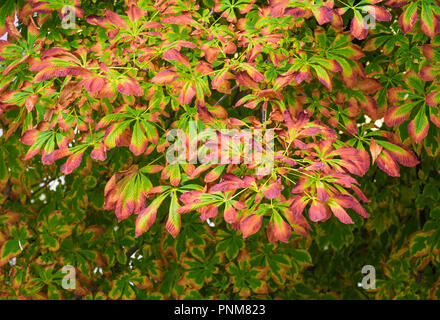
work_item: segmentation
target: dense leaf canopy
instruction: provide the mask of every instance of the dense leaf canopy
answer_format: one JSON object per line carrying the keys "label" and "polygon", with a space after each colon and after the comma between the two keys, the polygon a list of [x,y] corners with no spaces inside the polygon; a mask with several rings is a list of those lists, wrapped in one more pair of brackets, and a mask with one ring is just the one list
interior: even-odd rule
{"label": "dense leaf canopy", "polygon": [[[0,5],[0,111],[0,299],[440,299],[440,146],[440,2],[436,0],[326,0],[173,0],[165,1],[143,0],[3,0]],[[363,266],[376,268],[375,288],[362,288]],[[62,287],[64,266],[74,266],[76,280],[74,290]],[[255,154],[248,158],[249,145]],[[179,161],[171,161],[176,152]]]}

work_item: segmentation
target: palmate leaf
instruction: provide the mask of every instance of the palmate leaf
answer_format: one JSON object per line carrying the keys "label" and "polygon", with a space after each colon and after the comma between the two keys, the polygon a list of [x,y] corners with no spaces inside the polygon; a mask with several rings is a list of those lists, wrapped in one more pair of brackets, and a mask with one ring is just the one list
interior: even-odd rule
{"label": "palmate leaf", "polygon": [[[204,0],[200,1],[118,1],[106,11],[100,1],[81,2],[89,17],[77,21],[81,29],[61,29],[67,3],[76,6],[74,13],[80,13],[81,0],[18,1],[16,15],[9,15],[6,28],[0,27],[0,34],[9,33],[0,43],[0,142],[0,297],[8,299],[274,299],[403,299],[426,299],[438,297],[439,230],[438,221],[439,192],[437,155],[440,130],[438,1],[375,0],[305,1]],[[206,128],[221,134],[223,130],[274,130],[274,158],[266,157],[262,163],[273,168],[265,177],[256,172],[257,163],[170,163],[166,153],[170,145],[166,133],[178,128],[188,132],[191,120],[196,120],[198,133]],[[377,290],[365,290],[355,285],[362,280],[361,266],[371,264],[378,270]],[[61,267],[72,264],[78,273],[75,291],[60,289]],[[363,22],[374,22],[376,28],[365,30]],[[235,156],[243,149],[236,143],[231,148]],[[426,137],[422,140],[424,124],[430,122]],[[30,158],[41,153],[42,161]],[[363,209],[359,201],[369,202]]]}
{"label": "palmate leaf", "polygon": [[244,14],[251,10],[252,4],[256,1],[252,0],[233,1],[229,0],[214,0],[215,4],[213,10],[216,12],[222,12],[222,16],[226,18],[230,22],[237,22],[237,15],[235,10],[239,11],[239,13]]}
{"label": "palmate leaf", "polygon": [[108,295],[110,299],[111,299],[115,300],[120,298],[124,300],[133,300],[136,296],[136,295],[133,289],[130,284],[126,281],[122,280],[114,280],[112,283],[112,288]]}
{"label": "palmate leaf", "polygon": [[149,178],[144,174],[140,172],[137,166],[133,166],[124,172],[118,173],[112,176],[105,186],[104,193],[105,198],[104,209],[109,210],[115,210],[115,213],[119,221],[128,218],[133,213],[139,214],[145,207],[145,193],[152,188],[152,184]]}
{"label": "palmate leaf", "polygon": [[212,258],[206,259],[203,249],[197,246],[193,246],[189,250],[194,259],[190,258],[184,258],[183,265],[188,269],[187,278],[192,282],[194,282],[195,286],[202,287],[204,283],[208,283],[213,280],[214,275],[218,272],[218,268],[216,265],[220,264],[220,259],[218,255],[214,255]]}
{"label": "palmate leaf", "polygon": [[279,250],[275,250],[275,246],[271,244],[265,244],[260,247],[258,251],[253,254],[251,258],[250,264],[255,267],[257,266],[264,267],[267,271],[267,275],[275,281],[278,285],[282,285],[286,282],[288,271],[289,273],[289,268],[293,267],[291,257],[287,251],[283,249]]}
{"label": "palmate leaf", "polygon": [[431,261],[438,264],[438,256],[440,252],[440,232],[438,228],[440,220],[440,211],[439,207],[436,207],[431,210],[430,215],[433,218],[427,222],[422,230],[414,233],[410,240],[410,245],[409,249],[411,257],[417,260],[416,268],[422,268]]}
{"label": "palmate leaf", "polygon": [[236,258],[240,251],[244,246],[243,237],[227,230],[219,230],[216,235],[216,237],[218,240],[216,247],[216,251],[221,252],[225,252],[226,256],[230,261]]}

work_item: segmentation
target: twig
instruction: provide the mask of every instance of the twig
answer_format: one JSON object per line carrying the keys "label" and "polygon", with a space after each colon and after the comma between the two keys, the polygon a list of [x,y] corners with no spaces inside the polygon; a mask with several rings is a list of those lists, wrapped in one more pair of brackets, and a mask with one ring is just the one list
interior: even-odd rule
{"label": "twig", "polygon": [[[229,94],[225,94],[214,104],[217,105],[221,102],[228,96],[229,96]],[[239,85],[235,85],[231,90],[231,92],[239,87],[237,86]]]}

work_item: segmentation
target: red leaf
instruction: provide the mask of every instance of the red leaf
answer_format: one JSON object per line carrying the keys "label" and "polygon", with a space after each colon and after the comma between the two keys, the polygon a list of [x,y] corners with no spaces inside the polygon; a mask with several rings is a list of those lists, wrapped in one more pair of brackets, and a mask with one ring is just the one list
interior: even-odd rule
{"label": "red leaf", "polygon": [[333,14],[331,10],[325,6],[323,6],[315,10],[313,10],[313,13],[319,25],[333,21],[332,20]]}
{"label": "red leaf", "polygon": [[225,208],[224,214],[224,218],[226,222],[231,224],[236,222],[238,215],[238,214],[235,208],[232,206],[227,205]]}
{"label": "red leaf", "polygon": [[61,149],[55,150],[54,151],[48,154],[43,157],[42,162],[46,165],[47,165],[51,164],[57,160],[70,155],[73,154],[67,149],[69,148],[65,148]]}
{"label": "red leaf", "polygon": [[420,78],[425,81],[432,81],[436,79],[437,78],[437,74],[435,69],[434,69],[432,65],[427,65],[423,67],[422,68],[420,71]]}
{"label": "red leaf", "polygon": [[306,200],[304,197],[298,196],[294,196],[294,199],[292,203],[289,208],[292,214],[293,218],[294,219],[298,219],[298,215],[299,217],[302,213],[305,207],[310,200]]}
{"label": "red leaf", "polygon": [[316,185],[317,197],[320,201],[325,202],[328,200],[329,196],[325,188],[323,183],[322,182],[318,182]]}
{"label": "red leaf", "polygon": [[288,223],[285,222],[280,215],[276,213],[272,217],[267,227],[267,232],[268,240],[272,243],[276,243],[274,242],[279,241],[287,243],[290,237],[291,233],[291,228]]}
{"label": "red leaf", "polygon": [[60,170],[65,174],[69,174],[81,164],[81,162],[84,152],[79,152],[81,153],[76,153],[72,155],[67,159],[66,163],[61,166]]}
{"label": "red leaf", "polygon": [[97,77],[93,77],[85,79],[80,82],[83,86],[84,85],[85,90],[90,93],[94,93],[100,91],[104,86],[106,82],[104,78],[95,76]]}
{"label": "red leaf", "polygon": [[35,129],[30,129],[23,134],[20,140],[23,144],[27,145],[31,145],[35,144],[36,140],[36,139],[38,136],[39,131]]}
{"label": "red leaf", "polygon": [[388,152],[394,160],[405,166],[409,167],[413,167],[420,163],[419,162],[419,161],[414,153],[415,152],[410,151],[407,147],[401,144],[399,144],[388,142],[391,144],[396,146],[395,148],[391,149],[387,149]]}
{"label": "red leaf", "polygon": [[12,38],[16,40],[22,38],[21,34],[15,26],[14,21],[13,21],[11,16],[7,16],[4,23],[8,33],[8,37]]}
{"label": "red leaf", "polygon": [[[417,117],[416,115],[416,119],[411,120],[411,121],[408,125],[408,131],[410,135],[414,140],[415,143],[417,144],[421,142],[427,136],[429,129],[429,120],[428,122],[426,117],[425,119],[425,125],[423,126],[421,131],[419,132],[416,131],[416,121]],[[422,115],[425,117],[427,116],[426,115]]]}
{"label": "red leaf", "polygon": [[138,82],[134,79],[132,78],[128,78],[122,82],[118,83],[117,87],[117,91],[128,96],[133,96],[131,95],[138,96],[142,96],[144,93]]}
{"label": "red leaf", "polygon": [[313,200],[308,213],[311,220],[311,221],[316,222],[325,220],[327,217],[326,210],[323,204],[319,201]]}
{"label": "red leaf", "polygon": [[212,63],[215,61],[216,61],[217,57],[220,52],[220,49],[216,47],[210,47],[202,46],[201,48],[203,51],[207,62]]}
{"label": "red leaf", "polygon": [[343,208],[337,203],[333,201],[332,201],[328,203],[328,204],[330,208],[333,213],[342,223],[347,224],[352,224],[354,223],[351,218]]}
{"label": "red leaf", "polygon": [[377,6],[375,5],[371,5],[370,7],[369,5],[368,12],[378,21],[390,21],[392,17],[391,13],[387,11],[384,7]]}
{"label": "red leaf", "polygon": [[175,79],[177,79],[179,75],[178,74],[176,71],[168,70],[161,70],[163,71],[159,71],[151,80],[153,83],[160,84],[168,84],[172,83]]}
{"label": "red leaf", "polygon": [[366,24],[363,19],[361,20],[360,20],[355,16],[351,21],[351,25],[350,27],[351,33],[356,39],[361,40],[365,39],[366,38],[368,34],[368,30]]}
{"label": "red leaf", "polygon": [[370,144],[370,150],[372,157],[372,163],[374,163],[381,152],[383,148],[382,146],[378,145],[374,139],[372,138],[371,137]]}
{"label": "red leaf", "polygon": [[243,238],[246,238],[254,234],[261,228],[262,224],[263,216],[259,216],[255,214],[252,214],[240,221],[240,230],[241,230],[243,234]]}
{"label": "red leaf", "polygon": [[33,83],[37,82],[44,81],[53,77],[63,77],[69,75],[81,75],[85,76],[90,74],[90,71],[81,67],[73,66],[72,67],[58,68],[51,68],[40,71],[34,78]]}
{"label": "red leaf", "polygon": [[180,15],[176,16],[169,16],[162,19],[162,23],[167,24],[189,25],[190,25],[195,22],[194,21],[191,16],[187,15]]}
{"label": "red leaf", "polygon": [[376,162],[379,168],[390,176],[395,177],[399,177],[400,175],[400,170],[398,165],[393,159],[387,150],[383,150],[383,152],[377,157]]}
{"label": "red leaf", "polygon": [[178,101],[182,104],[186,104],[186,105],[190,104],[196,93],[195,86],[191,83],[186,83],[182,89],[178,98]]}
{"label": "red leaf", "polygon": [[27,112],[32,112],[36,103],[38,100],[38,94],[32,94],[26,99],[25,103],[26,109],[29,111]]}
{"label": "red leaf", "polygon": [[179,52],[178,50],[174,49],[169,49],[163,53],[163,58],[166,60],[171,60],[178,61],[187,66],[190,67],[190,63],[187,57]]}
{"label": "red leaf", "polygon": [[427,105],[431,106],[435,106],[439,104],[440,104],[440,91],[436,90],[438,91],[432,91],[427,95],[425,100],[427,104]]}
{"label": "red leaf", "polygon": [[140,8],[133,4],[131,4],[127,10],[127,12],[126,12],[131,22],[132,21],[136,21],[140,19],[143,15],[142,11]]}
{"label": "red leaf", "polygon": [[389,108],[385,114],[384,119],[385,124],[390,127],[396,126],[402,123],[409,118],[410,114],[410,110],[407,112],[400,112],[400,111],[402,107],[401,105],[390,106]]}
{"label": "red leaf", "polygon": [[116,13],[112,11],[107,9],[105,13],[106,18],[107,18],[110,23],[115,25],[121,28],[127,29],[129,28],[125,21],[121,16]]}
{"label": "red leaf", "polygon": [[267,186],[265,186],[261,189],[264,196],[269,199],[273,199],[278,198],[281,194],[282,189],[283,191],[283,187],[279,178],[277,181]]}
{"label": "red leaf", "polygon": [[149,28],[158,29],[166,27],[160,23],[154,21],[150,21],[145,24],[145,28]]}
{"label": "red leaf", "polygon": [[236,79],[239,84],[243,86],[252,88],[257,89],[258,89],[258,83],[253,80],[246,71],[238,71],[236,74]]}
{"label": "red leaf", "polygon": [[208,63],[204,61],[200,61],[195,68],[195,71],[199,72],[201,74],[205,75],[212,74],[213,72],[213,70]]}
{"label": "red leaf", "polygon": [[378,106],[376,101],[373,97],[366,95],[364,96],[366,101],[359,101],[359,103],[361,107],[370,118],[374,120],[377,120],[378,116]]}
{"label": "red leaf", "polygon": [[284,87],[288,85],[293,82],[296,77],[296,72],[292,70],[290,71],[288,71],[278,76],[275,81],[276,84],[281,87]]}
{"label": "red leaf", "polygon": [[105,145],[102,143],[100,143],[93,149],[90,155],[91,157],[92,158],[96,160],[103,161],[107,158],[106,149]]}

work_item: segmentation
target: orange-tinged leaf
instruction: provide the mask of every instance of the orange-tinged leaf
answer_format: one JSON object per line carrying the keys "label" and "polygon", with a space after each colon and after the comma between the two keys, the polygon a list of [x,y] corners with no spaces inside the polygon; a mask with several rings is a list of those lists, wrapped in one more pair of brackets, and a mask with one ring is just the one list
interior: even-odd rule
{"label": "orange-tinged leaf", "polygon": [[425,81],[432,81],[436,79],[437,79],[439,72],[431,65],[425,65],[420,71],[420,78]]}
{"label": "orange-tinged leaf", "polygon": [[261,190],[264,196],[268,199],[273,199],[278,198],[281,194],[282,189],[283,191],[283,187],[279,178],[277,181],[271,184],[267,185],[264,186]]}
{"label": "orange-tinged leaf", "polygon": [[414,139],[415,143],[419,143],[427,136],[429,128],[429,123],[428,119],[426,115],[425,106],[423,106],[418,112],[415,117],[408,125],[408,131],[411,137]]}
{"label": "orange-tinged leaf", "polygon": [[153,83],[160,84],[169,84],[173,82],[179,76],[177,72],[172,70],[161,70],[163,71],[159,71],[151,80]]}
{"label": "orange-tinged leaf", "polygon": [[196,92],[194,84],[191,82],[186,82],[182,89],[178,98],[178,100],[181,104],[185,104],[186,105],[190,104],[192,100],[196,94]]}
{"label": "orange-tinged leaf", "polygon": [[326,210],[323,204],[318,200],[313,200],[310,207],[308,212],[309,214],[310,220],[314,222],[321,221],[325,220],[327,217]]}
{"label": "orange-tinged leaf", "polygon": [[97,145],[96,144],[90,155],[91,157],[92,158],[96,160],[102,161],[106,160],[107,156],[106,152],[106,148],[104,144],[105,143],[101,143]]}
{"label": "orange-tinged leaf", "polygon": [[367,27],[365,22],[362,18],[355,15],[351,21],[351,25],[350,27],[351,33],[356,39],[361,40],[365,39],[367,37],[368,33],[368,27]]}
{"label": "orange-tinged leaf", "polygon": [[243,238],[246,238],[254,234],[261,228],[262,224],[263,216],[260,216],[256,214],[252,214],[241,220],[240,225],[240,230],[241,230],[243,234]]}
{"label": "orange-tinged leaf", "polygon": [[328,204],[330,208],[333,213],[342,223],[347,224],[352,224],[354,223],[351,218],[344,209],[343,207],[333,200],[331,201],[329,201]]}
{"label": "orange-tinged leaf", "polygon": [[226,222],[231,224],[235,222],[236,222],[238,215],[237,210],[232,206],[228,203],[226,203],[224,213],[224,218]]}
{"label": "orange-tinged leaf", "polygon": [[388,152],[387,150],[383,150],[383,152],[377,157],[376,162],[379,168],[390,176],[395,177],[399,177],[400,175],[400,170],[398,165],[391,156]]}
{"label": "orange-tinged leaf", "polygon": [[440,104],[440,90],[434,90],[436,91],[432,91],[427,95],[425,100],[428,106],[435,106],[439,104]]}
{"label": "orange-tinged leaf", "polygon": [[144,95],[144,94],[143,90],[139,84],[135,79],[131,78],[128,78],[123,81],[117,84],[117,91],[128,96],[132,96],[132,95],[136,96],[140,96]]}
{"label": "orange-tinged leaf", "polygon": [[27,112],[32,112],[36,103],[38,100],[38,94],[32,94],[26,99],[25,103],[26,109],[29,111]]}
{"label": "orange-tinged leaf", "polygon": [[401,105],[397,105],[389,107],[384,117],[384,121],[386,125],[392,127],[392,126],[396,126],[400,124],[409,118],[412,108],[413,110],[414,104],[408,103],[410,104]]}
{"label": "orange-tinged leaf", "polygon": [[390,12],[388,11],[383,7],[375,5],[371,5],[370,7],[369,5],[367,11],[378,21],[390,21],[392,18],[392,16]]}
{"label": "orange-tinged leaf", "polygon": [[105,13],[105,15],[107,19],[111,24],[115,25],[120,28],[127,29],[129,29],[128,25],[122,17],[116,13],[112,11],[107,9]]}
{"label": "orange-tinged leaf", "polygon": [[378,145],[374,139],[372,138],[371,137],[370,144],[370,150],[372,157],[372,163],[374,163],[381,152],[383,148],[382,146]]}
{"label": "orange-tinged leaf", "polygon": [[133,129],[131,141],[129,148],[132,153],[137,156],[140,155],[145,152],[146,148],[147,148],[148,142],[147,138],[144,133],[140,121],[136,121],[133,127]]}
{"label": "orange-tinged leaf", "polygon": [[190,63],[187,57],[179,52],[179,51],[173,48],[173,49],[166,50],[163,54],[163,58],[166,60],[177,61],[185,65],[186,66],[190,67]]}
{"label": "orange-tinged leaf", "polygon": [[313,8],[312,11],[319,25],[321,25],[325,23],[331,22],[333,17],[333,14],[331,10],[325,6],[322,6],[318,8],[317,9]]}
{"label": "orange-tinged leaf", "polygon": [[156,219],[156,217],[157,209],[152,205],[148,206],[148,207],[143,209],[139,214],[136,220],[135,227],[135,233],[136,237],[140,236],[143,233],[149,230],[154,223]]}
{"label": "orange-tinged leaf", "polygon": [[162,19],[162,23],[167,24],[189,25],[190,25],[194,23],[194,21],[190,15],[178,15],[176,16],[169,16]]}
{"label": "orange-tinged leaf", "polygon": [[276,243],[274,242],[279,241],[287,243],[290,237],[291,233],[291,228],[288,223],[284,221],[280,214],[278,212],[274,212],[271,218],[267,227],[267,232],[268,240],[272,243]]}
{"label": "orange-tinged leaf", "polygon": [[96,76],[93,76],[95,77],[87,78],[81,81],[82,86],[83,85],[87,92],[91,93],[95,93],[101,90],[104,86],[106,82],[104,78]]}
{"label": "orange-tinged leaf", "polygon": [[84,152],[79,152],[81,153],[76,153],[72,155],[67,159],[66,163],[61,166],[60,170],[65,174],[69,174],[81,164],[81,162]]}
{"label": "orange-tinged leaf", "polygon": [[398,22],[399,22],[399,26],[405,34],[412,31],[413,27],[417,21],[418,14],[417,16],[417,4],[418,3],[414,2],[407,6],[399,17]]}
{"label": "orange-tinged leaf", "polygon": [[127,12],[127,14],[131,22],[132,21],[136,21],[140,19],[143,15],[142,10],[134,4],[132,4],[128,7]]}

